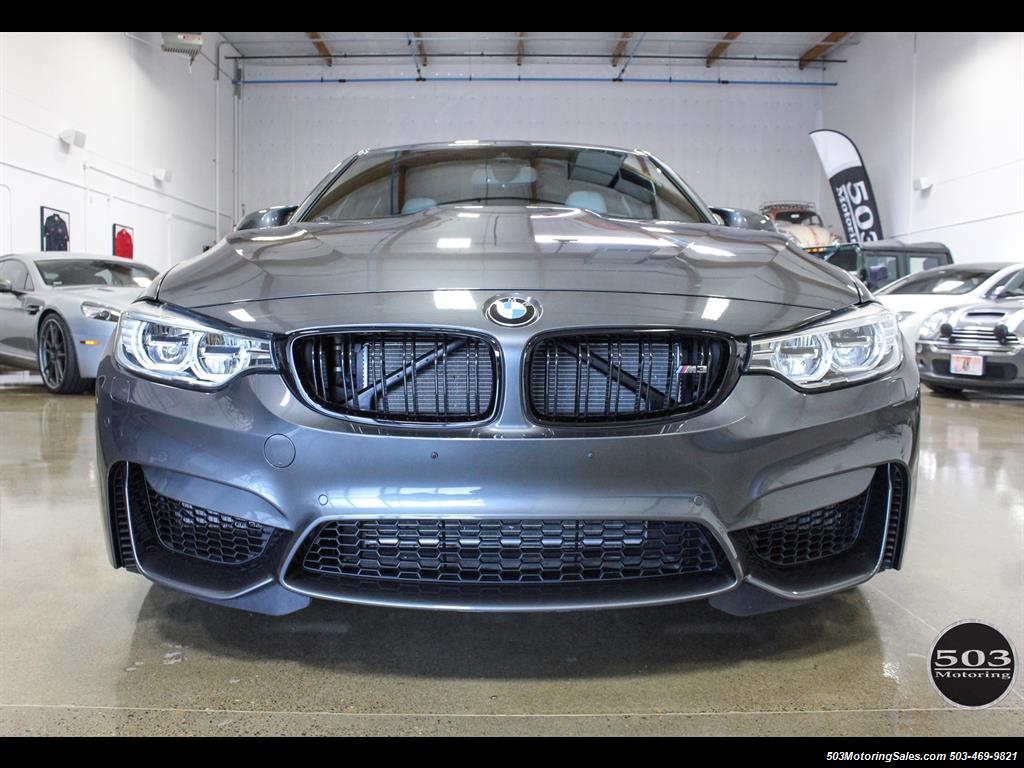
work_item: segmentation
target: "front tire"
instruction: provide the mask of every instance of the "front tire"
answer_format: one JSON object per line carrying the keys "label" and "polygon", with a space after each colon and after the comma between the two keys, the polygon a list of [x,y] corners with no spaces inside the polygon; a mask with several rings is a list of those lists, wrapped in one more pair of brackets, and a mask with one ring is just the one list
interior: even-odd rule
{"label": "front tire", "polygon": [[64,395],[80,393],[84,387],[85,381],[80,377],[72,334],[66,323],[59,315],[51,314],[45,317],[40,326],[37,345],[37,349],[40,371],[44,385],[51,393]]}

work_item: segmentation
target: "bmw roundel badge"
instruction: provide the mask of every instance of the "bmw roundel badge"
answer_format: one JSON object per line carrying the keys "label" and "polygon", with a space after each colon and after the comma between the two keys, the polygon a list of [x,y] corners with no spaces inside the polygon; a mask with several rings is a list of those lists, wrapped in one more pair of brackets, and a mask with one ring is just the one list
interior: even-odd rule
{"label": "bmw roundel badge", "polygon": [[513,296],[499,296],[489,301],[486,306],[485,314],[492,322],[504,326],[525,326],[535,321],[541,316],[541,309],[539,303],[532,299]]}

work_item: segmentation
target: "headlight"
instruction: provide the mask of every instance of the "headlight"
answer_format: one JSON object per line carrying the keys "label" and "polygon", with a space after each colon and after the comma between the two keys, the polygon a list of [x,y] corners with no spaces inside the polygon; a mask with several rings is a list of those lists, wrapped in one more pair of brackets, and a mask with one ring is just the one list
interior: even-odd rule
{"label": "headlight", "polygon": [[918,337],[919,340],[935,339],[939,338],[939,331],[942,325],[948,320],[952,313],[952,310],[940,310],[928,316],[922,325]]}
{"label": "headlight", "polygon": [[902,344],[895,316],[880,305],[868,305],[833,319],[794,333],[753,340],[749,371],[775,373],[804,389],[821,389],[866,380],[895,369],[902,362]]}
{"label": "headlight", "polygon": [[81,311],[84,316],[93,319],[117,322],[121,313],[121,309],[107,305],[88,301],[81,304]]}
{"label": "headlight", "polygon": [[115,351],[117,361],[130,370],[160,381],[212,389],[247,371],[256,370],[272,370],[274,365],[270,339],[244,335],[207,325],[187,316],[157,305],[136,305],[122,313],[118,327]]}

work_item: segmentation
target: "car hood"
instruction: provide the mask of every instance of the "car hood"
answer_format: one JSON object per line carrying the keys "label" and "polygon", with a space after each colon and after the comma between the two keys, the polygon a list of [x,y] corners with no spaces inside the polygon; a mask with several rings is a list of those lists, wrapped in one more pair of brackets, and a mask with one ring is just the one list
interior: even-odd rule
{"label": "car hood", "polygon": [[189,308],[298,297],[448,289],[508,291],[551,290],[710,296],[831,310],[854,304],[861,298],[854,281],[842,271],[791,247],[782,236],[762,231],[732,229],[713,225],[621,220],[573,208],[535,207],[460,207],[429,210],[400,217],[338,223],[304,223],[269,229],[234,233],[206,253],[179,264],[164,275],[158,293],[159,300]]}
{"label": "car hood", "polygon": [[1003,299],[999,299],[972,304],[959,310],[950,321],[955,325],[960,324],[974,325],[984,327],[993,327],[1000,324],[1006,325],[1009,331],[1019,336],[1024,334],[1024,298],[1009,297]]}
{"label": "car hood", "polygon": [[890,294],[880,295],[876,294],[877,300],[888,308],[896,312],[911,311],[915,312],[928,311],[934,311],[963,304],[976,302],[978,297],[967,294]]}
{"label": "car hood", "polygon": [[139,296],[143,289],[135,286],[126,287],[108,286],[64,286],[53,289],[53,298],[58,301],[91,301],[121,309],[125,308]]}

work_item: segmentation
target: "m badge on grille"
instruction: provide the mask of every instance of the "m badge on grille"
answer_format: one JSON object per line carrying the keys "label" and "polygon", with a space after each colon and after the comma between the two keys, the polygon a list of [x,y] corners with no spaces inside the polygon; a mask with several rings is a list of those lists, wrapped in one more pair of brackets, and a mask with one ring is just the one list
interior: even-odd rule
{"label": "m badge on grille", "polygon": [[676,375],[679,376],[687,374],[706,374],[708,371],[708,365],[680,365],[676,371]]}

